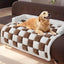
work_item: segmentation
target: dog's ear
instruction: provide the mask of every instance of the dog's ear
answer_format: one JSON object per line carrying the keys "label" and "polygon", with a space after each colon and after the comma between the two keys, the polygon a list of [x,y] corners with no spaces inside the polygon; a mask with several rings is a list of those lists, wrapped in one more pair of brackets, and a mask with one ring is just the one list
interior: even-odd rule
{"label": "dog's ear", "polygon": [[39,17],[39,21],[42,19],[40,15]]}
{"label": "dog's ear", "polygon": [[40,15],[38,19],[39,19],[40,22]]}
{"label": "dog's ear", "polygon": [[45,21],[44,20],[40,14],[39,18],[39,22],[41,21]]}

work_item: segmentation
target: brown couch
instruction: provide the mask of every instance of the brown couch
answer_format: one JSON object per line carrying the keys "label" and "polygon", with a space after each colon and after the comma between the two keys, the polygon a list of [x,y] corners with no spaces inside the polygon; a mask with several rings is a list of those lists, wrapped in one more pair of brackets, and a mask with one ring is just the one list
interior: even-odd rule
{"label": "brown couch", "polygon": [[[23,2],[17,1],[13,3],[12,8],[12,16],[8,16],[1,18],[0,19],[0,23],[5,24],[13,20],[10,19],[15,16],[17,16],[23,14],[29,14],[38,15],[44,10],[46,10],[50,12],[52,16],[51,18],[55,19],[64,20],[64,7],[59,6],[55,6],[42,4],[33,3],[25,2]],[[61,36],[55,40],[51,47],[51,53],[52,59],[53,59],[59,64],[64,64],[64,35]]]}

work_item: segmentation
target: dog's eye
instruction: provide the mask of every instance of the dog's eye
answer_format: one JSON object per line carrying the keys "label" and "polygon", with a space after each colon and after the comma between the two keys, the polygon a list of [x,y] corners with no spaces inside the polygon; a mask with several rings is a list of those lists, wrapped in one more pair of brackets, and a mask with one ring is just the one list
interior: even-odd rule
{"label": "dog's eye", "polygon": [[43,14],[45,14],[44,12]]}

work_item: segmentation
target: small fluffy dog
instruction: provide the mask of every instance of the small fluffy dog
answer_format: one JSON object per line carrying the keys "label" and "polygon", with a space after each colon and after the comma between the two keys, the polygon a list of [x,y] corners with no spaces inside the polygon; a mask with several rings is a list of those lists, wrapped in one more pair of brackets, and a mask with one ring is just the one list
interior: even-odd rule
{"label": "small fluffy dog", "polygon": [[17,24],[17,26],[21,26],[26,27],[29,29],[31,29],[35,30],[36,33],[43,35],[43,32],[50,32],[54,35],[56,35],[56,33],[51,30],[50,29],[50,25],[49,21],[50,13],[49,15],[48,11],[43,11],[39,16],[38,18],[33,18],[29,19],[26,21],[20,24]]}

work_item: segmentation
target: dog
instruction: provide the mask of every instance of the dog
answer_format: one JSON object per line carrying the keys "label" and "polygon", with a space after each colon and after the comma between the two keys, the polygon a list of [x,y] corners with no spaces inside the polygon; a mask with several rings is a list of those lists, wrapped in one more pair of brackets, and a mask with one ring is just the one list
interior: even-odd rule
{"label": "dog", "polygon": [[51,32],[53,34],[51,35],[56,35],[56,33],[51,30],[50,27],[49,18],[51,14],[49,13],[47,12],[49,11],[43,11],[39,16],[38,18],[33,18],[29,19],[26,21],[20,24],[17,24],[17,26],[21,26],[26,27],[29,29],[33,29],[36,33],[43,35],[43,32]]}

